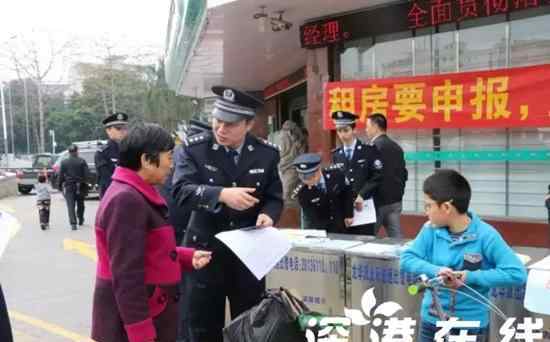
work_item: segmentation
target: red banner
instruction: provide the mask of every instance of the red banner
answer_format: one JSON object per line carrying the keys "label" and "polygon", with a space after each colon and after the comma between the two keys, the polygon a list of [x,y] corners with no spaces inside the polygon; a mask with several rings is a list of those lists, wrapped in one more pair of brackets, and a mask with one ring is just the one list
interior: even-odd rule
{"label": "red banner", "polygon": [[335,111],[341,110],[355,112],[360,118],[359,126],[363,126],[367,116],[373,113],[383,113],[388,119],[388,126],[393,129],[406,128],[451,128],[482,127],[493,128],[550,126],[550,64],[538,66],[475,72],[458,73],[401,78],[377,79],[362,81],[329,82],[325,84],[323,123],[325,129],[335,129],[330,114]]}

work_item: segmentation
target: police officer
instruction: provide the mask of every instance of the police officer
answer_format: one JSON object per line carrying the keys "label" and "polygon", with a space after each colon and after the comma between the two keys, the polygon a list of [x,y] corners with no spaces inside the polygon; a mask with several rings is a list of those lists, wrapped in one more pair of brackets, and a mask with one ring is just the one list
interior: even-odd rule
{"label": "police officer", "polygon": [[124,113],[118,112],[108,116],[102,121],[109,139],[107,144],[99,148],[95,155],[95,166],[97,171],[97,175],[99,188],[99,195],[101,199],[111,183],[111,177],[118,162],[119,156],[119,143],[128,134],[128,115]]}
{"label": "police officer", "polygon": [[304,212],[309,229],[325,229],[329,233],[338,233],[342,234],[353,233],[353,228],[349,228],[353,220],[354,208],[354,201],[355,197],[350,183],[341,169],[335,165],[327,168],[321,169],[321,159],[320,155],[313,153],[301,154],[293,163],[300,179],[302,183],[294,190],[293,195],[298,201]]}
{"label": "police officer", "polygon": [[[78,147],[75,145],[71,145],[68,150],[69,154],[69,157],[61,162],[59,180],[59,189],[62,189],[67,205],[70,224],[72,230],[77,230],[77,216],[78,218],[78,225],[82,226],[84,222],[84,213],[85,209],[84,200],[87,194],[88,190],[86,181],[88,177],[89,173],[87,162],[78,156]],[[76,206],[76,215],[75,212],[75,204]]]}
{"label": "police officer", "polygon": [[279,218],[283,209],[282,186],[278,171],[279,151],[275,146],[250,134],[254,123],[255,111],[263,102],[244,92],[224,86],[216,86],[211,89],[217,96],[212,113],[212,130],[189,138],[185,149],[180,150],[181,156],[174,173],[174,191],[177,204],[184,210],[192,210],[184,245],[213,251],[214,257],[208,267],[189,275],[183,299],[187,309],[182,313],[186,316],[188,340],[194,342],[223,342],[222,329],[225,322],[225,300],[229,297],[231,317],[235,317],[259,303],[265,288],[265,279],[258,280],[234,254],[214,236],[219,232],[253,226],[265,227],[273,225]]}
{"label": "police officer", "polygon": [[[364,205],[364,201],[372,197],[381,184],[383,175],[382,173],[383,165],[381,159],[380,153],[374,145],[370,144],[366,144],[357,137],[355,129],[357,117],[354,113],[343,111],[333,112],[331,116],[336,127],[336,133],[342,145],[332,151],[332,162],[341,168],[352,185],[355,195],[355,209],[362,210]],[[350,233],[365,235],[374,235],[374,228],[375,224],[370,224],[354,226]]]}

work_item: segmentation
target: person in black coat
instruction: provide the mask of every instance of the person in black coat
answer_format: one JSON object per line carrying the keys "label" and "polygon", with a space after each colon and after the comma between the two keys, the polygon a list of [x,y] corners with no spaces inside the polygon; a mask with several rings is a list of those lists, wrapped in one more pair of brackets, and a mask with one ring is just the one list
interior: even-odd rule
{"label": "person in black coat", "polygon": [[189,276],[183,298],[186,307],[187,340],[193,342],[223,342],[222,329],[225,323],[225,301],[229,297],[231,317],[235,317],[259,303],[265,290],[265,279],[258,280],[235,255],[214,236],[219,232],[253,226],[266,227],[274,225],[279,219],[283,209],[282,186],[278,171],[279,151],[275,146],[250,134],[253,125],[256,110],[263,102],[244,92],[229,87],[217,86],[211,89],[217,96],[212,114],[212,131],[193,136],[187,140],[187,146],[179,151],[181,155],[175,169],[174,178],[174,197],[181,210],[192,211],[184,241],[185,246],[211,250],[215,256],[209,266]]}
{"label": "person in black coat", "polygon": [[334,165],[323,169],[320,167],[321,163],[321,157],[317,154],[311,153],[301,155],[295,159],[294,164],[302,183],[294,190],[293,197],[297,198],[299,203],[302,208],[308,224],[305,229],[324,229],[329,233],[354,234],[355,227],[350,227],[353,220],[355,195],[353,191],[352,186],[339,166]]}
{"label": "person in black coat", "polygon": [[408,173],[406,168],[403,149],[394,141],[386,135],[387,123],[386,116],[376,113],[370,115],[367,120],[366,132],[371,144],[373,144],[378,150],[382,159],[383,169],[383,175],[381,183],[374,195],[374,201],[377,212],[377,222],[375,228],[375,234],[383,224],[389,237],[402,237],[400,222],[400,217],[402,210],[402,200],[404,193],[405,185],[408,178]]}
{"label": "person in black coat", "polygon": [[[383,175],[383,165],[379,151],[373,144],[366,144],[358,138],[355,133],[355,128],[357,116],[351,112],[339,111],[331,114],[336,127],[336,133],[342,145],[332,151],[332,162],[341,168],[352,185],[355,196],[355,206],[357,210],[362,210],[364,206],[364,200],[372,198],[382,181]],[[350,233],[365,235],[374,235],[374,229],[375,223],[356,226],[349,230]]]}
{"label": "person in black coat", "polygon": [[0,341],[5,342],[13,342],[13,338],[12,333],[10,321],[6,304],[1,286],[0,287]]}
{"label": "person in black coat", "polygon": [[109,139],[107,144],[100,147],[94,156],[97,173],[97,178],[99,189],[99,197],[102,198],[109,185],[111,184],[111,178],[117,165],[119,158],[119,144],[122,139],[127,136],[128,130],[128,114],[118,112],[108,116],[102,121]]}
{"label": "person in black coat", "polygon": [[[65,198],[67,205],[70,224],[72,230],[77,230],[77,217],[78,219],[78,225],[82,226],[84,223],[84,217],[85,207],[84,200],[87,195],[88,187],[86,180],[88,179],[89,171],[87,162],[82,158],[78,156],[78,147],[75,145],[71,145],[68,150],[69,154],[69,157],[61,162],[59,176],[59,189],[61,189]],[[76,207],[76,214],[75,211],[75,205]]]}

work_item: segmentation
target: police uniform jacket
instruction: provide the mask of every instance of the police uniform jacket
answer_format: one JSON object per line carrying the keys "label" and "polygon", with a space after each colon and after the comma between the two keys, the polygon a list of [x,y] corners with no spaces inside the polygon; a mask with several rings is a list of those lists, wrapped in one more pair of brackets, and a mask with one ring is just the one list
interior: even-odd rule
{"label": "police uniform jacket", "polygon": [[325,229],[330,233],[345,233],[346,229],[344,219],[353,217],[355,196],[351,185],[342,171],[339,167],[334,165],[321,171],[325,181],[325,190],[317,186],[309,186],[302,183],[294,190],[293,197],[297,198],[308,220],[308,228],[315,229]]}
{"label": "police uniform jacket", "polygon": [[[207,247],[214,242],[214,235],[218,232],[256,225],[258,214],[265,213],[276,223],[283,209],[282,186],[278,171],[279,152],[276,146],[248,134],[245,139],[239,158],[237,167],[227,155],[226,148],[218,144],[210,131],[188,138],[186,147],[177,152],[182,154],[176,158],[182,161],[176,165],[174,176],[174,197],[181,210],[193,210],[188,226],[185,240],[187,245]],[[257,189],[251,195],[259,199],[259,203],[249,209],[242,211],[234,210],[219,202],[219,195],[224,187],[251,187]]]}
{"label": "police uniform jacket", "polygon": [[98,256],[95,287],[93,299],[92,328],[92,339],[98,342],[123,342],[176,341],[178,325],[179,296],[178,287],[183,272],[192,270],[193,249],[176,247],[173,228],[168,224],[166,203],[154,187],[144,181],[134,170],[118,167],[113,176],[113,182],[100,203],[96,217],[95,232]]}
{"label": "police uniform jacket", "polygon": [[109,140],[107,144],[102,146],[98,150],[95,155],[95,167],[97,172],[98,184],[100,192],[100,195],[103,195],[111,183],[111,178],[116,167],[118,163],[119,155],[119,146],[117,142],[113,140]]}
{"label": "police uniform jacket", "polygon": [[347,159],[343,147],[336,148],[332,152],[332,160],[333,164],[338,166],[343,170],[351,185],[356,195],[361,195],[362,198],[367,199],[372,197],[382,181],[382,176],[383,164],[380,154],[374,145],[366,144],[357,138],[351,161]]}
{"label": "police uniform jacket", "polygon": [[408,178],[408,172],[406,168],[403,150],[397,143],[384,134],[374,139],[373,143],[379,151],[382,159],[383,169],[383,177],[382,182],[375,194],[374,199],[375,204],[377,207],[391,204],[401,202],[404,194],[405,184]]}

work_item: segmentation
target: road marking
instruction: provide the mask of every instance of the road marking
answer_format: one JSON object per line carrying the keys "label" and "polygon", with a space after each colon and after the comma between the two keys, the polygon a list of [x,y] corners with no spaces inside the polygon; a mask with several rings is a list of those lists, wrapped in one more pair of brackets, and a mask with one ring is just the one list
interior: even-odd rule
{"label": "road marking", "polygon": [[65,329],[62,327],[27,315],[17,312],[18,311],[9,310],[9,315],[11,319],[17,320],[44,330],[55,335],[60,336],[72,341],[79,342],[95,342],[88,337],[83,336]]}
{"label": "road marking", "polygon": [[69,239],[63,239],[63,246],[64,250],[71,251],[75,251],[79,254],[84,256],[94,261],[97,261],[97,254],[95,246],[92,244],[77,240]]}

